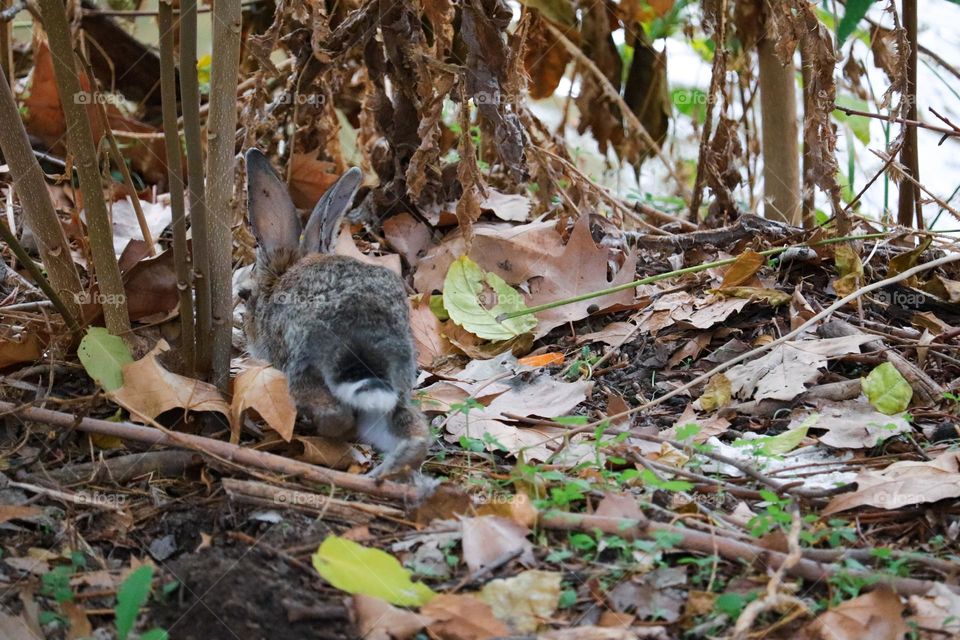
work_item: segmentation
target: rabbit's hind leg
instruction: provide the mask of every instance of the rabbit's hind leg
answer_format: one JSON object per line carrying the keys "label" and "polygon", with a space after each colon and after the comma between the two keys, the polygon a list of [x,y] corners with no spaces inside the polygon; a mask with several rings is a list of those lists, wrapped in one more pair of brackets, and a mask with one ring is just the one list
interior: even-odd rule
{"label": "rabbit's hind leg", "polygon": [[367,437],[374,435],[370,432],[364,433],[362,419],[357,421],[361,439],[372,444],[386,455],[381,463],[368,474],[375,478],[407,477],[418,471],[428,452],[430,432],[426,417],[417,409],[404,402],[396,408],[391,414],[378,421],[375,439]]}

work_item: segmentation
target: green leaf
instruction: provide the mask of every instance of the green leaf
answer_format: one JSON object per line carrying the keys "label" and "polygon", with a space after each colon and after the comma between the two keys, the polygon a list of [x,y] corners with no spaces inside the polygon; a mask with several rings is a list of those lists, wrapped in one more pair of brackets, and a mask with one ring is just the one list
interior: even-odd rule
{"label": "green leaf", "polygon": [[142,565],[130,573],[120,586],[117,593],[117,604],[115,608],[115,623],[119,640],[126,640],[133,627],[139,612],[149,596],[154,569],[151,565]]}
{"label": "green leaf", "polygon": [[[849,129],[858,140],[865,145],[870,144],[870,119],[863,116],[853,115],[849,115],[839,110],[833,110],[833,117],[839,122],[846,124]],[[843,95],[838,95],[834,102],[839,106],[862,111],[869,111],[869,105],[864,101],[853,96]]]}
{"label": "green leaf", "polygon": [[169,640],[169,636],[167,631],[157,628],[155,628],[139,635],[139,640]]}
{"label": "green leaf", "polygon": [[[497,320],[498,315],[526,309],[522,295],[512,288],[501,278],[493,273],[486,273],[467,256],[462,256],[451,264],[444,281],[443,304],[453,322],[481,338],[492,340],[507,340],[531,331],[537,324],[535,316],[527,315],[501,321]],[[488,300],[495,303],[489,309],[481,302]]]}
{"label": "green leaf", "polygon": [[875,0],[847,0],[845,12],[837,28],[837,35],[838,47],[844,43],[847,38],[851,35],[866,14],[868,10]]}
{"label": "green leaf", "polygon": [[77,351],[79,359],[88,374],[94,380],[107,391],[113,391],[123,386],[122,366],[133,361],[130,351],[125,342],[119,337],[110,334],[105,328],[97,327],[91,327],[81,341]]}
{"label": "green leaf", "polygon": [[891,363],[885,362],[873,369],[866,377],[861,379],[862,389],[864,394],[872,405],[879,411],[887,415],[893,415],[905,411],[909,405],[912,398],[913,391],[911,386]]}
{"label": "green leaf", "polygon": [[589,423],[590,421],[589,416],[559,416],[552,419],[558,424],[568,426],[581,426]]}
{"label": "green leaf", "polygon": [[429,307],[438,320],[445,321],[449,319],[449,315],[443,305],[443,297],[440,295],[431,295],[429,299]]}
{"label": "green leaf", "polygon": [[364,547],[352,541],[335,536],[328,536],[312,557],[313,566],[324,579],[335,587],[351,594],[361,594],[376,597],[398,606],[419,607],[430,601],[436,595],[426,584],[413,582],[409,571],[404,568],[396,558],[378,549]]}

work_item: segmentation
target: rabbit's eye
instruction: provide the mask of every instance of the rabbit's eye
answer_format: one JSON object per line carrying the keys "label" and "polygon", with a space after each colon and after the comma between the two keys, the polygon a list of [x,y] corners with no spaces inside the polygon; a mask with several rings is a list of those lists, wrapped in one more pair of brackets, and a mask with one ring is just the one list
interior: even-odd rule
{"label": "rabbit's eye", "polygon": [[252,292],[252,288],[244,286],[237,287],[237,294],[239,298],[247,302],[251,296]]}

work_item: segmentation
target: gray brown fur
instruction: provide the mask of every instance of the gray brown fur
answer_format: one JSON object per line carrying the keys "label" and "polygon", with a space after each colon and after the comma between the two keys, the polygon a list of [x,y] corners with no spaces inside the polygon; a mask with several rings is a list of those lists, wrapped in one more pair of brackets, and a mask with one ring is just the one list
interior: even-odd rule
{"label": "gray brown fur", "polygon": [[[404,285],[399,276],[386,268],[370,265],[350,257],[318,253],[321,246],[328,251],[359,182],[358,172],[347,174],[329,190],[314,211],[301,241],[300,221],[282,183],[259,150],[247,152],[248,200],[251,223],[260,245],[252,282],[247,285],[247,304],[244,326],[251,355],[269,362],[287,375],[300,418],[312,424],[319,435],[343,440],[368,430],[366,440],[387,454],[382,464],[373,471],[376,476],[403,475],[418,468],[427,454],[429,430],[424,415],[411,404],[410,396],[416,377],[416,363]],[[395,409],[377,417],[370,409],[354,409],[337,399],[330,389],[341,381],[372,382],[380,395],[396,393]]]}

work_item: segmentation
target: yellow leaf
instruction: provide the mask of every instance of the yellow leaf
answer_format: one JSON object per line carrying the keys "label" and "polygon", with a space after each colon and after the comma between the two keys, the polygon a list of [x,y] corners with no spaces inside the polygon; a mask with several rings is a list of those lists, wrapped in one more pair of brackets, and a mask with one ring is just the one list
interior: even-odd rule
{"label": "yellow leaf", "polygon": [[423,606],[436,595],[426,584],[413,582],[409,573],[396,558],[378,549],[364,547],[352,541],[335,536],[328,536],[312,557],[313,566],[324,579],[335,587],[352,594],[360,594],[376,597],[398,606]]}

